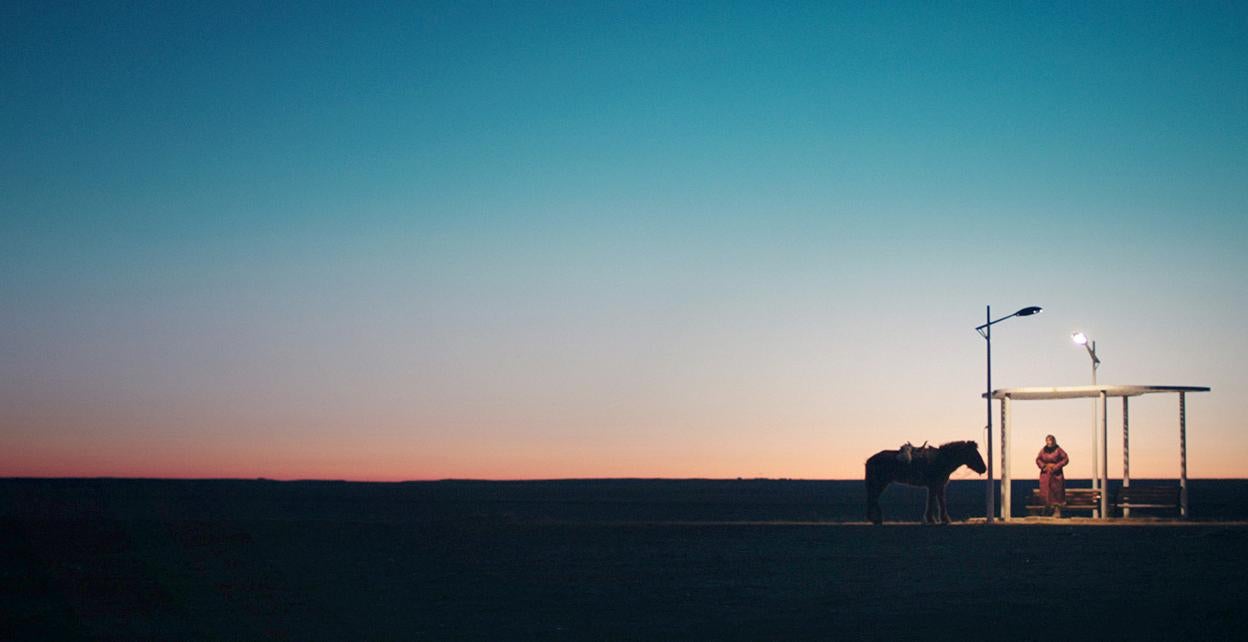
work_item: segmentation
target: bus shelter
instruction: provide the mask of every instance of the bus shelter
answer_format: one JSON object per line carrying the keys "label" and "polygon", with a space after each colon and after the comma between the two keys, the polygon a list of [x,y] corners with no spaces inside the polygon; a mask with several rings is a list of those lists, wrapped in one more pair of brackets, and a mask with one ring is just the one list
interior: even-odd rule
{"label": "bus shelter", "polygon": [[1188,516],[1186,425],[1186,394],[1192,392],[1208,392],[1212,388],[1195,386],[1125,385],[1089,385],[1065,387],[1029,387],[996,389],[992,393],[992,398],[1001,401],[1001,469],[1002,499],[1000,505],[1001,519],[1011,520],[1011,474],[1009,462],[1011,403],[1016,400],[1042,400],[1092,398],[1097,399],[1097,419],[1093,429],[1094,469],[1092,486],[1101,490],[1099,516],[1103,520],[1108,514],[1108,447],[1107,404],[1109,398],[1122,397],[1123,475],[1122,482],[1123,488],[1130,487],[1129,430],[1129,398],[1146,394],[1177,394],[1179,403],[1180,514],[1183,519]]}

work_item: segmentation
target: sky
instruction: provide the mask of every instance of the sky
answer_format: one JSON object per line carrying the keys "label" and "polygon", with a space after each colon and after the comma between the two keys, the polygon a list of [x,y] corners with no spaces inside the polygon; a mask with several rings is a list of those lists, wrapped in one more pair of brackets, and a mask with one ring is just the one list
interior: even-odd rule
{"label": "sky", "polygon": [[[904,442],[985,441],[985,342],[975,331],[991,305],[994,318],[1034,304],[1046,311],[993,326],[992,387],[1088,385],[1092,362],[1069,334],[1080,329],[1098,342],[1100,383],[1211,386],[1187,397],[1189,475],[1248,478],[1248,337],[1248,6],[1243,3],[429,2],[413,3],[9,2],[0,8],[0,476],[241,477],[372,480],[687,477],[860,478],[866,457]],[[1054,433],[1071,456],[1070,478],[1091,473],[1092,401],[1014,402],[1010,465],[1026,477],[1046,433]],[[1178,476],[1178,403],[1173,394],[1136,398],[1131,405],[1132,477]],[[1120,405],[1110,404],[1110,475],[1121,474]]]}

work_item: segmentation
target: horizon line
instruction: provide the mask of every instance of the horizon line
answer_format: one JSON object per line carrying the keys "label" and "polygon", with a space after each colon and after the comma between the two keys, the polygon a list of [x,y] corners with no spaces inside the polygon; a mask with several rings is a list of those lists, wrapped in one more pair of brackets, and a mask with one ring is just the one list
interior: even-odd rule
{"label": "horizon line", "polygon": [[[0,476],[0,481],[42,480],[47,481],[65,480],[126,481],[239,481],[289,483],[347,483],[370,484],[402,484],[455,482],[460,483],[528,483],[551,482],[602,481],[763,481],[786,482],[862,482],[863,478],[737,477],[646,477],[642,476],[600,477],[514,478],[451,478],[387,480],[313,478],[295,478],[285,479],[265,477],[162,477],[93,475],[89,476]],[[1244,477],[1197,477],[1189,476],[1187,481],[1200,480],[1227,481],[1248,480],[1248,476]],[[1131,481],[1179,481],[1180,477],[1133,477]],[[950,479],[949,482],[987,482],[981,478]],[[1089,478],[1067,477],[1067,481],[1089,481]],[[1012,479],[1011,482],[1034,481],[1030,477],[1025,479]],[[1109,478],[1109,481],[1123,481],[1119,478]]]}

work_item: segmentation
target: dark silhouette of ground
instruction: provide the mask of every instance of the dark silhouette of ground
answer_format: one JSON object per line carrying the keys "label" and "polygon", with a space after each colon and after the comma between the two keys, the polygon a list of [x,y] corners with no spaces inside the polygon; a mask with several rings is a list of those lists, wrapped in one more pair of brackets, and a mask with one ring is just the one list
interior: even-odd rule
{"label": "dark silhouette of ground", "polygon": [[[794,639],[946,639],[986,635],[1003,639],[1048,639],[1054,634],[1038,622],[1060,623],[1062,639],[1231,639],[1248,625],[1241,601],[1248,592],[1248,525],[1213,521],[1188,525],[1095,526],[1080,524],[1004,526],[836,523],[862,519],[862,482],[708,481],[457,482],[418,484],[283,483],[254,481],[0,480],[0,639],[110,638],[231,639]],[[1194,513],[1202,484],[1208,512],[1242,510],[1248,483],[1198,480],[1193,489]],[[982,482],[953,482],[949,506],[956,519],[982,498]],[[885,497],[890,515],[920,516],[923,490]]]}

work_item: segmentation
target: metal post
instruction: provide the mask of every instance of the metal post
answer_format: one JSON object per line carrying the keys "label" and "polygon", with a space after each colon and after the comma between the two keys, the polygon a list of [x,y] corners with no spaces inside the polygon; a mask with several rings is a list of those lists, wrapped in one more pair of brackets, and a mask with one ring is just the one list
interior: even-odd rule
{"label": "metal post", "polygon": [[1100,393],[1101,418],[1101,442],[1104,446],[1101,450],[1101,486],[1100,516],[1103,520],[1108,517],[1107,458],[1107,397],[1106,393],[1103,389]]}
{"label": "metal post", "polygon": [[992,524],[994,520],[995,508],[995,489],[993,471],[992,411],[991,357],[991,327],[992,323],[990,305],[986,309],[986,321],[985,336],[987,347],[986,351],[987,357],[987,389],[986,393],[987,415],[987,456],[986,460],[987,474],[986,509],[986,524]]}
{"label": "metal post", "polygon": [[1043,311],[1039,306],[1028,306],[994,321],[991,317],[991,307],[986,305],[986,323],[975,328],[986,339],[986,391],[984,396],[986,404],[986,437],[987,451],[985,459],[986,463],[987,483],[985,496],[986,514],[985,519],[987,524],[993,524],[995,516],[995,500],[996,486],[994,477],[993,456],[992,411],[991,338],[991,326],[995,323],[1017,316],[1030,316]]}
{"label": "metal post", "polygon": [[[1098,439],[1099,409],[1097,400],[1094,400],[1094,406],[1092,430],[1092,465],[1091,486],[1094,490],[1099,487],[1098,460]],[[1093,386],[1097,386],[1097,369],[1095,360],[1093,360],[1092,367],[1092,382]],[[1095,510],[1092,517],[1096,517]],[[1094,349],[1095,342],[1092,343]]]}
{"label": "metal post", "polygon": [[1012,514],[1012,500],[1010,462],[1009,461],[1008,434],[1011,400],[1010,395],[1005,395],[1001,402],[1001,477],[1002,491],[1001,504],[1002,520],[1010,521]]}
{"label": "metal post", "polygon": [[1188,515],[1187,459],[1186,447],[1185,392],[1179,392],[1180,434],[1181,471],[1180,484],[1180,508],[1181,518],[1186,519]]}
{"label": "metal post", "polygon": [[[1130,487],[1129,456],[1129,399],[1125,394],[1122,399],[1123,403],[1123,482],[1122,487],[1125,489]],[[1123,506],[1121,515],[1125,518],[1130,516],[1130,507]]]}

